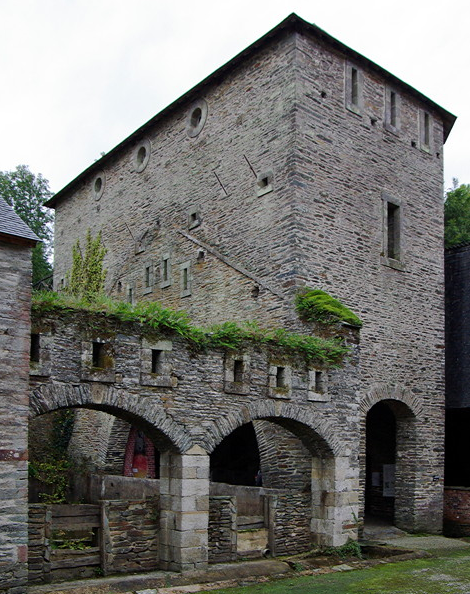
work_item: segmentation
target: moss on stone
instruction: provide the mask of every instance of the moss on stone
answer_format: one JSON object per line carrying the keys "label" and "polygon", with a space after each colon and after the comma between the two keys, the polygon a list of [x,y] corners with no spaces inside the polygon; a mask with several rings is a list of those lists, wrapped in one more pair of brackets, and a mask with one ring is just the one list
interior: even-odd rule
{"label": "moss on stone", "polygon": [[334,324],[339,322],[343,322],[358,327],[362,327],[362,321],[348,308],[323,290],[306,288],[296,295],[295,304],[296,310],[300,318],[305,321],[326,324]]}

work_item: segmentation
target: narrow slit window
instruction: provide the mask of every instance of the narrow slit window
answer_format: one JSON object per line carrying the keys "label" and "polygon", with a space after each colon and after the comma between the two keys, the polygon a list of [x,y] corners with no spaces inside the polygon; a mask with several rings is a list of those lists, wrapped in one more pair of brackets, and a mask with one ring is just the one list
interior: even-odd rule
{"label": "narrow slit window", "polygon": [[282,388],[286,387],[286,372],[285,367],[277,367],[276,376],[276,387],[278,388]]}
{"label": "narrow slit window", "polygon": [[128,287],[127,301],[132,304],[133,302],[133,289],[132,287]]}
{"label": "narrow slit window", "polygon": [[397,127],[397,99],[396,94],[393,90],[390,93],[390,125],[394,127]]}
{"label": "narrow slit window", "polygon": [[429,114],[425,112],[424,115],[424,122],[423,141],[425,146],[429,146],[430,142],[430,118]]}
{"label": "narrow slit window", "polygon": [[184,268],[183,271],[183,291],[187,291],[189,287],[188,280],[188,268]]}
{"label": "narrow slit window", "polygon": [[40,359],[40,335],[38,334],[33,333],[32,335],[31,333],[30,355],[30,361],[33,362],[39,363]]}
{"label": "narrow slit window", "polygon": [[387,206],[387,257],[394,259],[399,260],[400,256],[400,207],[388,201]]}
{"label": "narrow slit window", "polygon": [[167,259],[163,259],[163,265],[162,276],[162,280],[166,282],[169,280],[169,260]]}
{"label": "narrow slit window", "polygon": [[149,288],[151,285],[151,268],[150,266],[146,266],[145,269],[145,288]]}
{"label": "narrow slit window", "polygon": [[104,368],[105,352],[105,344],[97,342],[92,342],[92,366],[96,368]]}
{"label": "narrow slit window", "polygon": [[242,383],[243,381],[243,361],[241,360],[235,360],[234,363],[234,382],[238,383]]}
{"label": "narrow slit window", "polygon": [[351,97],[350,97],[352,105],[358,106],[359,101],[358,78],[358,72],[356,68],[352,67],[351,70]]}
{"label": "narrow slit window", "polygon": [[163,359],[163,350],[153,349],[152,350],[151,373],[160,374],[161,374]]}

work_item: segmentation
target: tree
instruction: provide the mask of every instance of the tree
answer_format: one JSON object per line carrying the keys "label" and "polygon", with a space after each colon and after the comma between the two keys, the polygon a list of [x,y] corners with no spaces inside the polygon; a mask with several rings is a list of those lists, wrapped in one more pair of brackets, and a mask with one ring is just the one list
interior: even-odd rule
{"label": "tree", "polygon": [[52,225],[53,217],[50,210],[42,205],[53,195],[49,188],[49,182],[40,174],[34,175],[26,165],[18,165],[15,171],[0,171],[0,196],[10,205],[20,217],[42,241],[36,245],[32,252],[33,274],[33,284],[51,275],[52,267],[48,259],[52,249]]}
{"label": "tree", "polygon": [[104,293],[104,284],[106,276],[106,270],[103,269],[103,261],[107,250],[102,244],[100,231],[94,240],[88,228],[84,255],[82,252],[79,240],[75,244],[72,249],[72,268],[70,272],[67,276],[67,293],[74,296],[83,298],[88,301],[93,301],[94,298]]}
{"label": "tree", "polygon": [[470,184],[463,184],[459,185],[458,180],[454,178],[453,183],[453,187],[446,192],[446,199],[444,207],[445,219],[445,245],[447,248],[464,243],[470,243]]}

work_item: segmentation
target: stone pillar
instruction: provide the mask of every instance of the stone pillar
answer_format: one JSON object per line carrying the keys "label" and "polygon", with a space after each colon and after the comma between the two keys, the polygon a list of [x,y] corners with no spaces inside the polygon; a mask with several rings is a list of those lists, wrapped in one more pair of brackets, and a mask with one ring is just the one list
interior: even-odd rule
{"label": "stone pillar", "polygon": [[178,454],[167,452],[161,454],[160,469],[160,568],[166,570],[181,571],[204,568],[208,562],[208,526],[209,504],[209,457],[206,451],[199,446],[195,446],[183,454]]}
{"label": "stone pillar", "polygon": [[359,478],[357,466],[351,465],[349,457],[344,456],[327,459],[314,457],[312,463],[312,531],[314,535],[314,542],[319,545],[326,546],[339,546],[345,543],[349,538],[357,539],[358,533],[358,524]]}

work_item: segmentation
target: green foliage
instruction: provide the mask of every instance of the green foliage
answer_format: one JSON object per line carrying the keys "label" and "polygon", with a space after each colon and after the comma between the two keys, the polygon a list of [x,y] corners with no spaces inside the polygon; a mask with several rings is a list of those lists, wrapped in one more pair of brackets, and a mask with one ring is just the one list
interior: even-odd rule
{"label": "green foliage", "polygon": [[92,531],[88,537],[78,538],[67,538],[67,534],[64,530],[53,531],[51,542],[51,549],[85,550],[91,548],[90,542],[93,537],[93,533]]}
{"label": "green foliage", "polygon": [[28,468],[29,476],[38,480],[51,490],[51,493],[44,492],[40,493],[39,497],[44,503],[53,504],[66,503],[66,495],[69,482],[68,474],[71,464],[67,458],[56,458],[52,455],[42,460],[30,460]]}
{"label": "green foliage", "polygon": [[446,199],[444,207],[445,225],[445,246],[448,248],[464,243],[470,243],[470,184],[466,184],[458,185],[458,179],[453,179],[453,188],[448,190],[446,194]]}
{"label": "green foliage", "polygon": [[339,301],[322,290],[306,288],[296,295],[295,304],[296,310],[300,318],[305,321],[312,322],[317,322],[325,324],[334,324],[338,322],[345,322],[354,326],[361,327],[363,322],[348,308]]}
{"label": "green foliage", "polygon": [[52,242],[52,225],[53,217],[50,210],[42,205],[53,196],[49,188],[49,182],[40,174],[34,175],[26,165],[18,165],[15,171],[0,171],[0,195],[15,211],[20,217],[43,242],[38,244],[33,250],[32,254],[33,270],[33,284],[52,274],[52,268],[48,260],[51,252]]}
{"label": "green foliage", "polygon": [[88,301],[92,301],[104,293],[104,284],[106,276],[106,270],[103,269],[103,261],[107,250],[102,244],[100,231],[94,240],[89,229],[86,237],[85,250],[83,255],[78,239],[72,250],[72,268],[70,272],[67,276],[67,285],[66,292],[71,295],[76,297],[80,297]]}
{"label": "green foliage", "polygon": [[73,317],[76,311],[83,311],[92,314],[101,314],[120,321],[142,324],[148,331],[162,335],[179,335],[188,341],[190,347],[197,351],[209,348],[220,348],[226,350],[237,350],[245,343],[251,343],[273,349],[278,353],[293,358],[300,358],[309,363],[315,363],[325,367],[340,366],[349,349],[340,340],[328,339],[307,335],[300,335],[281,328],[266,329],[253,322],[240,324],[231,321],[204,329],[193,325],[186,313],[168,309],[155,302],[140,302],[135,305],[125,302],[115,301],[103,296],[98,296],[91,302],[86,299],[50,292],[38,292],[33,295],[33,313],[39,316],[55,312],[59,312]]}
{"label": "green foliage", "polygon": [[362,560],[362,552],[359,543],[352,539],[350,537],[346,543],[338,547],[328,547],[321,552],[326,555],[334,555],[339,557],[343,559],[351,557],[356,557]]}

